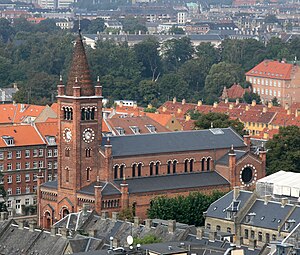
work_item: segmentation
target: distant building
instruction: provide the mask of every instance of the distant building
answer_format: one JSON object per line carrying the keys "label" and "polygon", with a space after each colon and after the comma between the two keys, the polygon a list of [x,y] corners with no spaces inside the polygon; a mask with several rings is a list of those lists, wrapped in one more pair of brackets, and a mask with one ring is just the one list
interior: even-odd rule
{"label": "distant building", "polygon": [[229,88],[224,87],[223,90],[221,97],[222,100],[229,99],[243,98],[244,94],[247,92],[251,92],[251,89],[249,88],[244,88],[239,84],[234,84]]}
{"label": "distant building", "polygon": [[13,84],[13,88],[0,88],[0,103],[12,103],[13,101],[13,97],[14,95],[18,90],[17,84]]}
{"label": "distant building", "polygon": [[287,104],[291,105],[291,104],[296,102],[300,102],[300,69],[298,65],[294,64],[286,63],[285,61],[265,60],[246,73],[246,80],[252,84],[253,92],[259,94],[263,102],[267,102],[272,100],[275,96],[282,105]]}

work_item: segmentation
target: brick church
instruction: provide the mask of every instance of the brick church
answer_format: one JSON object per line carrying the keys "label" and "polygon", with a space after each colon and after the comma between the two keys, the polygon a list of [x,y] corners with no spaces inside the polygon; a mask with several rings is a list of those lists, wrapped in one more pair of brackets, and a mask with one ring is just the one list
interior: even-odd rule
{"label": "brick church", "polygon": [[250,152],[250,140],[248,136],[242,138],[231,128],[214,129],[184,132],[176,132],[156,133],[154,127],[147,127],[151,130],[151,134],[137,134],[125,136],[118,136],[107,138],[102,135],[102,88],[98,80],[96,87],[93,85],[82,39],[80,34],[76,41],[70,70],[66,86],[61,81],[58,87],[59,122],[58,127],[58,181],[44,182],[44,176],[38,176],[38,222],[41,227],[48,228],[67,214],[81,210],[84,204],[89,204],[97,213],[119,211],[125,208],[132,208],[137,216],[144,218],[152,198],[161,195],[173,196],[180,195],[185,195],[192,191],[201,191],[207,193],[217,190],[227,191],[238,184],[251,188],[256,181],[265,175],[266,152],[262,150],[257,156]]}

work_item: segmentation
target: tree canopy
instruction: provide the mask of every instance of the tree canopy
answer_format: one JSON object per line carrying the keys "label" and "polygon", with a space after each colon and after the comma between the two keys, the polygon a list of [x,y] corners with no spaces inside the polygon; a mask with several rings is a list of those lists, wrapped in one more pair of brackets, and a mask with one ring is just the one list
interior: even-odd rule
{"label": "tree canopy", "polygon": [[268,151],[267,155],[267,159],[266,170],[268,175],[276,172],[281,170],[295,172],[300,172],[300,128],[296,126],[288,126],[286,127],[280,127],[278,135],[274,135],[273,139],[271,139],[267,142],[266,147]]}

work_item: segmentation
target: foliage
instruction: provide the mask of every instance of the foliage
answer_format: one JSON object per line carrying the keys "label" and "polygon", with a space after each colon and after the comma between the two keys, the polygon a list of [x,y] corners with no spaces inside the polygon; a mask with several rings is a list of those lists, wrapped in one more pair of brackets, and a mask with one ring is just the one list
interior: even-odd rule
{"label": "foliage", "polygon": [[134,237],[134,241],[133,244],[135,245],[139,244],[143,245],[146,244],[159,243],[163,240],[162,239],[152,234],[149,234],[141,238],[136,237],[135,239]]}
{"label": "foliage", "polygon": [[181,28],[177,26],[173,25],[169,30],[169,33],[174,34],[185,34],[184,30]]}
{"label": "foliage", "polygon": [[246,103],[251,104],[253,100],[255,100],[257,104],[261,104],[261,100],[260,96],[256,93],[248,92],[248,91],[244,94],[243,98]]}
{"label": "foliage", "polygon": [[272,102],[273,106],[279,106],[279,103],[277,97],[274,97],[271,102]]}
{"label": "foliage", "polygon": [[122,20],[121,20],[123,27],[123,31],[127,32],[131,34],[137,33],[141,33],[145,34],[147,32],[147,28],[145,25],[145,21],[132,17],[127,17]]}
{"label": "foliage", "polygon": [[125,221],[129,221],[133,222],[133,218],[134,216],[132,210],[133,209],[127,208],[123,209],[119,212],[119,219]]}
{"label": "foliage", "polygon": [[152,113],[155,113],[157,110],[158,109],[154,107],[148,108],[149,107],[143,109],[144,112]]}
{"label": "foliage", "polygon": [[195,129],[208,129],[212,126],[215,128],[224,128],[231,127],[237,131],[240,135],[244,134],[243,128],[244,130],[244,125],[238,119],[234,120],[230,119],[228,115],[221,113],[216,113],[212,112],[206,114],[198,113],[197,116],[194,112],[193,118],[196,118],[195,125]]}
{"label": "foliage", "polygon": [[[0,199],[4,199],[4,201],[0,202],[0,212],[4,212],[7,211],[6,204],[5,205],[6,192],[4,188],[4,186],[2,183],[0,186]],[[3,175],[1,172],[0,174],[0,179],[4,178],[3,177]]]}
{"label": "foliage", "polygon": [[169,198],[164,196],[157,197],[151,200],[150,207],[147,212],[149,218],[157,218],[167,220],[171,219],[181,223],[185,223],[191,225],[200,226],[204,224],[204,220],[203,213],[208,209],[209,205],[219,198],[225,194],[215,190],[212,194],[208,195],[198,192],[194,192],[185,197],[183,196],[178,196],[173,198]]}
{"label": "foliage", "polygon": [[267,155],[267,159],[266,170],[268,175],[276,172],[281,170],[295,172],[300,172],[300,128],[296,126],[289,126],[287,127],[280,127],[278,135],[274,135],[273,139],[271,139],[267,142],[266,147],[268,151]]}

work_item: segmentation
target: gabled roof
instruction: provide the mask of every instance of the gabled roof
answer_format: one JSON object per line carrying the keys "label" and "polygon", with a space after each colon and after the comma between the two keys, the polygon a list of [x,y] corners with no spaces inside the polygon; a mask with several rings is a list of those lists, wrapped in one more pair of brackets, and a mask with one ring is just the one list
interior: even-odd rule
{"label": "gabled roof", "polygon": [[[112,152],[113,156],[128,156],[152,154],[191,151],[209,150],[225,148],[230,148],[232,145],[236,148],[240,148],[245,146],[244,142],[241,136],[236,133],[232,128],[223,128],[221,129],[198,130],[192,131],[183,131],[164,133],[135,135],[111,137],[110,142],[112,146]],[[106,143],[106,139],[103,139],[103,147]]]}
{"label": "gabled roof", "polygon": [[[226,166],[229,164],[229,152],[227,153],[217,161],[217,164],[227,165]],[[236,159],[237,161],[247,154],[248,153],[247,151],[235,150],[234,151],[236,155]]]}
{"label": "gabled roof", "polygon": [[14,141],[14,145],[12,146],[21,146],[36,145],[40,145],[45,143],[37,131],[34,126],[28,125],[19,125],[17,126],[0,126],[0,135],[1,133],[0,142],[0,147],[9,147],[5,142],[2,137],[5,136],[13,137]]}
{"label": "gabled roof", "polygon": [[251,76],[269,78],[273,79],[290,80],[291,78],[291,73],[293,68],[293,64],[282,62],[270,60],[265,60],[246,73],[246,76]]}

